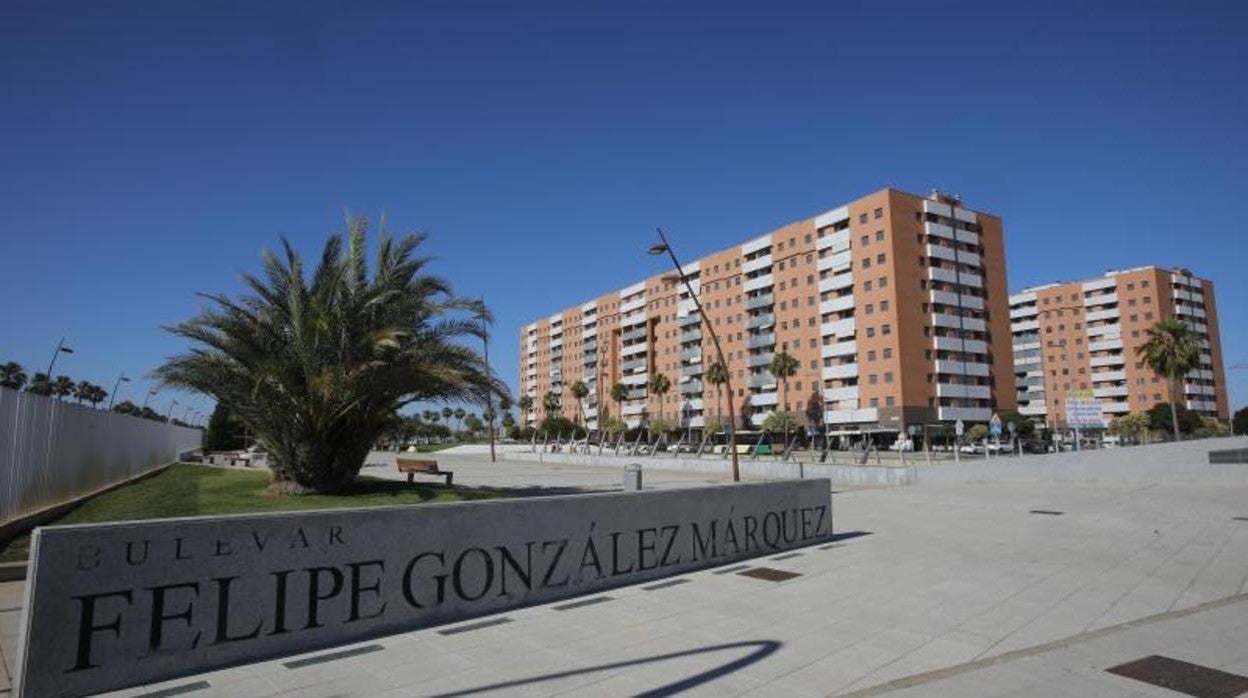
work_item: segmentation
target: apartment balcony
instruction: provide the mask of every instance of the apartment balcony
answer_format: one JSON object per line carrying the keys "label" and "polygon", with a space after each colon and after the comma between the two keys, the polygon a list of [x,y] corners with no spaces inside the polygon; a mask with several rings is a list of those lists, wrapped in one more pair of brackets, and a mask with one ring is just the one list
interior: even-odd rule
{"label": "apartment balcony", "polygon": [[1117,382],[1127,380],[1126,372],[1122,370],[1115,371],[1095,372],[1091,374],[1091,379],[1093,383],[1102,382]]}
{"label": "apartment balcony", "polygon": [[988,353],[988,346],[986,341],[974,339],[962,339],[957,337],[945,336],[933,336],[933,347],[938,350],[950,351],[962,353],[979,354],[984,354]]}
{"label": "apartment balcony", "polygon": [[700,345],[695,345],[694,347],[682,349],[681,354],[682,360],[689,361],[694,359],[701,360],[702,356],[702,350]]}
{"label": "apartment balcony", "polygon": [[772,258],[771,254],[766,254],[750,260],[743,261],[741,265],[741,273],[745,274],[749,274],[756,271],[764,269],[769,269],[772,265]]}
{"label": "apartment balcony", "polygon": [[1016,366],[1035,363],[1040,363],[1041,359],[1039,354],[1024,357],[1014,356],[1014,362]]}
{"label": "apartment balcony", "polygon": [[1013,333],[1028,332],[1038,331],[1039,326],[1039,322],[1035,319],[1011,322],[1011,329]]}
{"label": "apartment balcony", "polygon": [[944,224],[932,222],[924,222],[924,231],[926,235],[942,238],[949,240],[955,240],[954,230],[949,226]]}
{"label": "apartment balcony", "polygon": [[1130,412],[1129,402],[1125,401],[1107,401],[1102,403],[1102,412],[1109,414],[1122,414]]}
{"label": "apartment balcony", "polygon": [[926,246],[926,252],[929,257],[948,261],[973,267],[982,267],[982,261],[979,254],[972,252],[961,250],[956,250],[950,246],[937,245],[928,243]]}
{"label": "apartment balcony", "polygon": [[1197,385],[1186,383],[1184,386],[1184,393],[1190,395],[1206,395],[1212,397],[1216,395],[1216,389],[1214,386],[1206,385]]}
{"label": "apartment balcony", "polygon": [[645,403],[636,403],[634,404],[627,404],[623,405],[621,411],[624,416],[633,416],[641,414],[645,409]]}
{"label": "apartment balcony", "polygon": [[702,318],[700,313],[694,312],[684,316],[678,316],[677,320],[677,324],[683,329],[690,326],[700,326]]}
{"label": "apartment balcony", "polygon": [[847,341],[821,345],[821,358],[826,358],[857,355],[857,345],[856,341]]}
{"label": "apartment balcony", "polygon": [[1011,320],[1027,318],[1033,318],[1038,316],[1038,307],[1034,305],[1025,305],[1027,306],[1016,307],[1012,307],[1010,311],[1010,316]]}
{"label": "apartment balcony", "polygon": [[837,313],[855,308],[855,301],[854,297],[851,293],[850,295],[841,296],[821,302],[819,308],[821,314]]}
{"label": "apartment balcony", "polygon": [[770,347],[775,345],[775,333],[767,332],[769,333],[751,334],[747,336],[746,344],[749,349],[755,349],[765,347]]}
{"label": "apartment balcony", "polygon": [[1093,391],[1094,396],[1098,398],[1119,397],[1125,397],[1129,394],[1127,386],[1112,386],[1110,387],[1094,388]]}
{"label": "apartment balcony", "polygon": [[778,396],[776,392],[773,391],[769,392],[762,392],[749,395],[749,402],[751,406],[774,406],[778,404]]}
{"label": "apartment balcony", "polygon": [[774,352],[768,351],[760,353],[752,353],[748,355],[747,365],[751,367],[771,365],[770,364],[774,356]]}
{"label": "apartment balcony", "polygon": [[942,313],[933,313],[931,317],[935,326],[968,331],[974,331],[981,332],[986,331],[986,323],[982,319],[971,317],[953,315]]}
{"label": "apartment balcony", "polygon": [[933,303],[953,307],[967,308],[981,311],[984,307],[984,301],[982,297],[966,294],[959,294],[947,291],[937,290],[931,290],[929,293],[929,300]]}
{"label": "apartment balcony", "polygon": [[824,380],[854,378],[859,376],[859,364],[854,361],[849,363],[835,364],[831,366],[823,366],[821,376]]}
{"label": "apartment balcony", "polygon": [[1089,351],[1096,352],[1096,351],[1121,350],[1124,348],[1123,342],[1120,336],[1090,342],[1088,346]]}
{"label": "apartment balcony", "polygon": [[991,387],[987,385],[970,385],[946,383],[936,383],[936,396],[943,398],[974,399],[989,399],[991,396]]}
{"label": "apartment balcony", "polygon": [[851,317],[821,324],[821,336],[826,337],[830,336],[843,337],[849,337],[854,335],[855,329],[855,318]]}
{"label": "apartment balcony", "polygon": [[952,269],[948,269],[935,267],[927,267],[927,275],[930,280],[967,287],[982,288],[983,284],[982,277],[978,274],[967,272],[956,272]]}
{"label": "apartment balcony", "polygon": [[704,391],[703,381],[699,380],[691,380],[680,384],[680,393],[683,395],[702,395]]}
{"label": "apartment balcony", "polygon": [[817,270],[824,271],[830,270],[835,273],[846,271],[852,266],[852,254],[850,250],[836,253],[825,256],[817,260]]}
{"label": "apartment balcony", "polygon": [[776,378],[768,371],[749,376],[748,384],[750,388],[767,388],[774,389],[777,384]]}
{"label": "apartment balcony", "polygon": [[1125,357],[1119,353],[1119,355],[1093,357],[1089,359],[1090,365],[1093,368],[1109,366],[1125,366]]}
{"label": "apartment balcony", "polygon": [[843,230],[836,231],[822,237],[817,240],[817,249],[821,250],[829,248],[834,248],[836,252],[849,246],[850,236],[850,229],[847,228]]}
{"label": "apartment balcony", "polygon": [[691,325],[682,328],[680,336],[680,342],[685,343],[702,340],[702,334],[701,325]]}
{"label": "apartment balcony", "polygon": [[774,284],[774,277],[770,272],[753,278],[746,279],[743,283],[743,289],[746,293],[772,287]]}
{"label": "apartment balcony", "polygon": [[1088,323],[1112,319],[1119,319],[1120,315],[1119,311],[1116,307],[1102,310],[1087,312],[1083,318]]}
{"label": "apartment balcony", "polygon": [[745,306],[747,310],[753,310],[774,305],[774,294],[770,293],[766,293],[745,297]]}
{"label": "apartment balcony", "polygon": [[761,313],[757,314],[752,314],[746,317],[746,327],[749,329],[761,328],[774,326],[775,322],[775,317],[773,313]]}
{"label": "apartment balcony", "polygon": [[847,271],[820,280],[818,286],[819,293],[824,293],[849,288],[853,286],[853,273]]}
{"label": "apartment balcony", "polygon": [[1217,408],[1217,404],[1216,401],[1210,400],[1186,400],[1186,406],[1191,410],[1205,412],[1216,412]]}
{"label": "apartment balcony", "polygon": [[582,333],[582,338],[585,339],[593,338],[597,337],[598,331],[597,325],[593,325],[595,326],[585,328]]}
{"label": "apartment balcony", "polygon": [[824,401],[833,403],[848,400],[857,400],[860,395],[859,386],[855,385],[853,386],[847,386],[832,388],[825,388],[823,392]]}
{"label": "apartment balcony", "polygon": [[621,303],[617,312],[621,315],[625,315],[636,310],[643,308],[646,304],[646,300],[643,294],[638,297]]}
{"label": "apartment balcony", "polygon": [[621,333],[621,342],[629,342],[647,338],[647,329],[644,325],[637,328],[628,330]]}
{"label": "apartment balcony", "polygon": [[937,408],[938,412],[938,420],[951,422],[959,420],[966,422],[986,422],[990,420],[992,415],[992,408],[964,407],[953,407],[941,406]]}
{"label": "apartment balcony", "polygon": [[705,369],[701,363],[696,363],[694,364],[682,365],[680,371],[680,376],[697,376],[702,375]]}
{"label": "apartment balcony", "polygon": [[648,375],[645,372],[641,373],[621,375],[619,382],[627,386],[644,386],[648,381]]}
{"label": "apartment balcony", "polygon": [[622,361],[620,365],[620,370],[625,373],[632,373],[639,369],[644,370],[647,364],[647,361],[645,357],[644,357]]}
{"label": "apartment balcony", "polygon": [[825,423],[829,425],[860,424],[874,423],[878,421],[878,408],[860,408],[856,409],[847,409],[827,410],[824,415]]}
{"label": "apartment balcony", "polygon": [[698,306],[694,300],[686,296],[679,300],[677,308],[678,317],[682,317],[696,312]]}
{"label": "apartment balcony", "polygon": [[947,374],[977,376],[983,376],[985,377],[989,375],[990,367],[988,363],[955,361],[947,360],[937,360],[935,363],[935,369],[937,374]]}
{"label": "apartment balcony", "polygon": [[620,355],[623,357],[634,355],[640,353],[645,354],[648,349],[648,343],[643,341],[638,343],[623,346],[620,350]]}
{"label": "apartment balcony", "polygon": [[1110,293],[1087,296],[1083,298],[1085,307],[1094,307],[1110,305],[1116,305],[1118,302],[1118,293]]}
{"label": "apartment balcony", "polygon": [[1021,415],[1028,416],[1043,416],[1047,414],[1046,405],[1042,403],[1038,405],[1032,404],[1019,406],[1018,410]]}

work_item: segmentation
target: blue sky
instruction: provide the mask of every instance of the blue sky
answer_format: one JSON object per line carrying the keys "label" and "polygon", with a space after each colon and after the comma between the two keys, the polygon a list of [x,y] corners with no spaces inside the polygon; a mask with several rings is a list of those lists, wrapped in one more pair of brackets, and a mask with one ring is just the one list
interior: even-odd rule
{"label": "blue sky", "polygon": [[[1244,274],[1243,205],[1248,199],[1248,48],[1245,3],[1157,2],[631,3],[348,3],[32,2],[8,0],[0,6],[0,355],[41,371],[62,334],[76,350],[57,370],[111,387],[118,371],[140,377],[183,345],[159,329],[196,311],[196,291],[234,291],[240,271],[258,269],[260,251],[285,234],[311,257],[341,224],[343,210],[389,216],[393,229],[430,232],[427,250],[462,295],[484,295],[499,317],[492,354],[499,372],[515,386],[518,327],[536,318],[659,271],[662,261],[643,254],[657,224],[669,231],[681,255],[694,258],[889,185],[921,193],[938,186],[1005,218],[1010,288],[1152,263],[1184,265],[1216,282],[1227,364],[1248,362],[1248,274]],[[1248,403],[1248,371],[1230,373],[1232,405]],[[140,400],[147,385],[137,380],[121,396]]]}

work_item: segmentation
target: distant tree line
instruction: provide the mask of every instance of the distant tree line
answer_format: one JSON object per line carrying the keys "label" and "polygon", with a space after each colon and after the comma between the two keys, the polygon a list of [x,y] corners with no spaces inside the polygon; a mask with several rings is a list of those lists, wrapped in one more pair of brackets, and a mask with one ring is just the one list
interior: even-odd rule
{"label": "distant tree line", "polygon": [[[97,409],[109,396],[107,389],[89,381],[77,381],[66,375],[50,377],[45,373],[39,372],[29,375],[22,365],[13,360],[0,365],[0,387],[21,391],[36,395],[48,396],[61,401],[87,405]],[[127,400],[113,405],[111,411],[161,422],[170,421],[150,407],[137,405]],[[174,425],[189,426],[180,420],[172,419]]]}

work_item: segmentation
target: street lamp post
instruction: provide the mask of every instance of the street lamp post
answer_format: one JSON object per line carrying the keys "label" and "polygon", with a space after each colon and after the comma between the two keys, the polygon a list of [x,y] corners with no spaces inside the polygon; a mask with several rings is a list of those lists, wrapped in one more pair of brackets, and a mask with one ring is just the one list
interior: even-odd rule
{"label": "street lamp post", "polygon": [[124,371],[120,373],[112,391],[110,394],[110,398],[108,406],[110,412],[115,402],[115,400],[119,387],[122,382],[130,382],[131,379],[125,376]]}
{"label": "street lamp post", "polygon": [[173,410],[179,403],[176,399],[172,399],[165,418],[166,422],[170,422]]}
{"label": "street lamp post", "polygon": [[65,346],[65,338],[62,337],[57,346],[51,359],[47,372],[47,379],[50,385],[53,377],[52,373],[55,362],[60,353],[75,353],[72,348]]}
{"label": "street lamp post", "polygon": [[678,277],[684,284],[699,314],[702,324],[710,334],[715,347],[718,361],[724,368],[726,377],[725,386],[729,394],[728,409],[730,422],[728,430],[729,444],[732,460],[732,474],[734,482],[740,482],[739,462],[736,445],[736,421],[730,370],[724,356],[718,336],[703,310],[697,294],[693,289],[666,237],[661,228],[655,228],[661,241],[649,247],[648,254],[657,255],[667,254],[675,267]]}
{"label": "street lamp post", "polygon": [[143,403],[143,408],[146,408],[151,397],[157,394],[158,390],[154,388],[150,390],[148,390]]}

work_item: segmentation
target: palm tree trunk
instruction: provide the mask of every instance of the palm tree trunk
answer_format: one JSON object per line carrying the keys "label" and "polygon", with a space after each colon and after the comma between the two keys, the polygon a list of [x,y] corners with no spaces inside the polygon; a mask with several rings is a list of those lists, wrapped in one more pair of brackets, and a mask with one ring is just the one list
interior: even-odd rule
{"label": "palm tree trunk", "polygon": [[[1172,399],[1171,406],[1172,426],[1175,439],[1176,442],[1180,440],[1180,434],[1179,425],[1177,417],[1177,408],[1178,404],[1176,400]],[[1174,395],[1174,386],[1176,381],[1172,380],[1171,386],[1172,394],[1172,398]]]}

